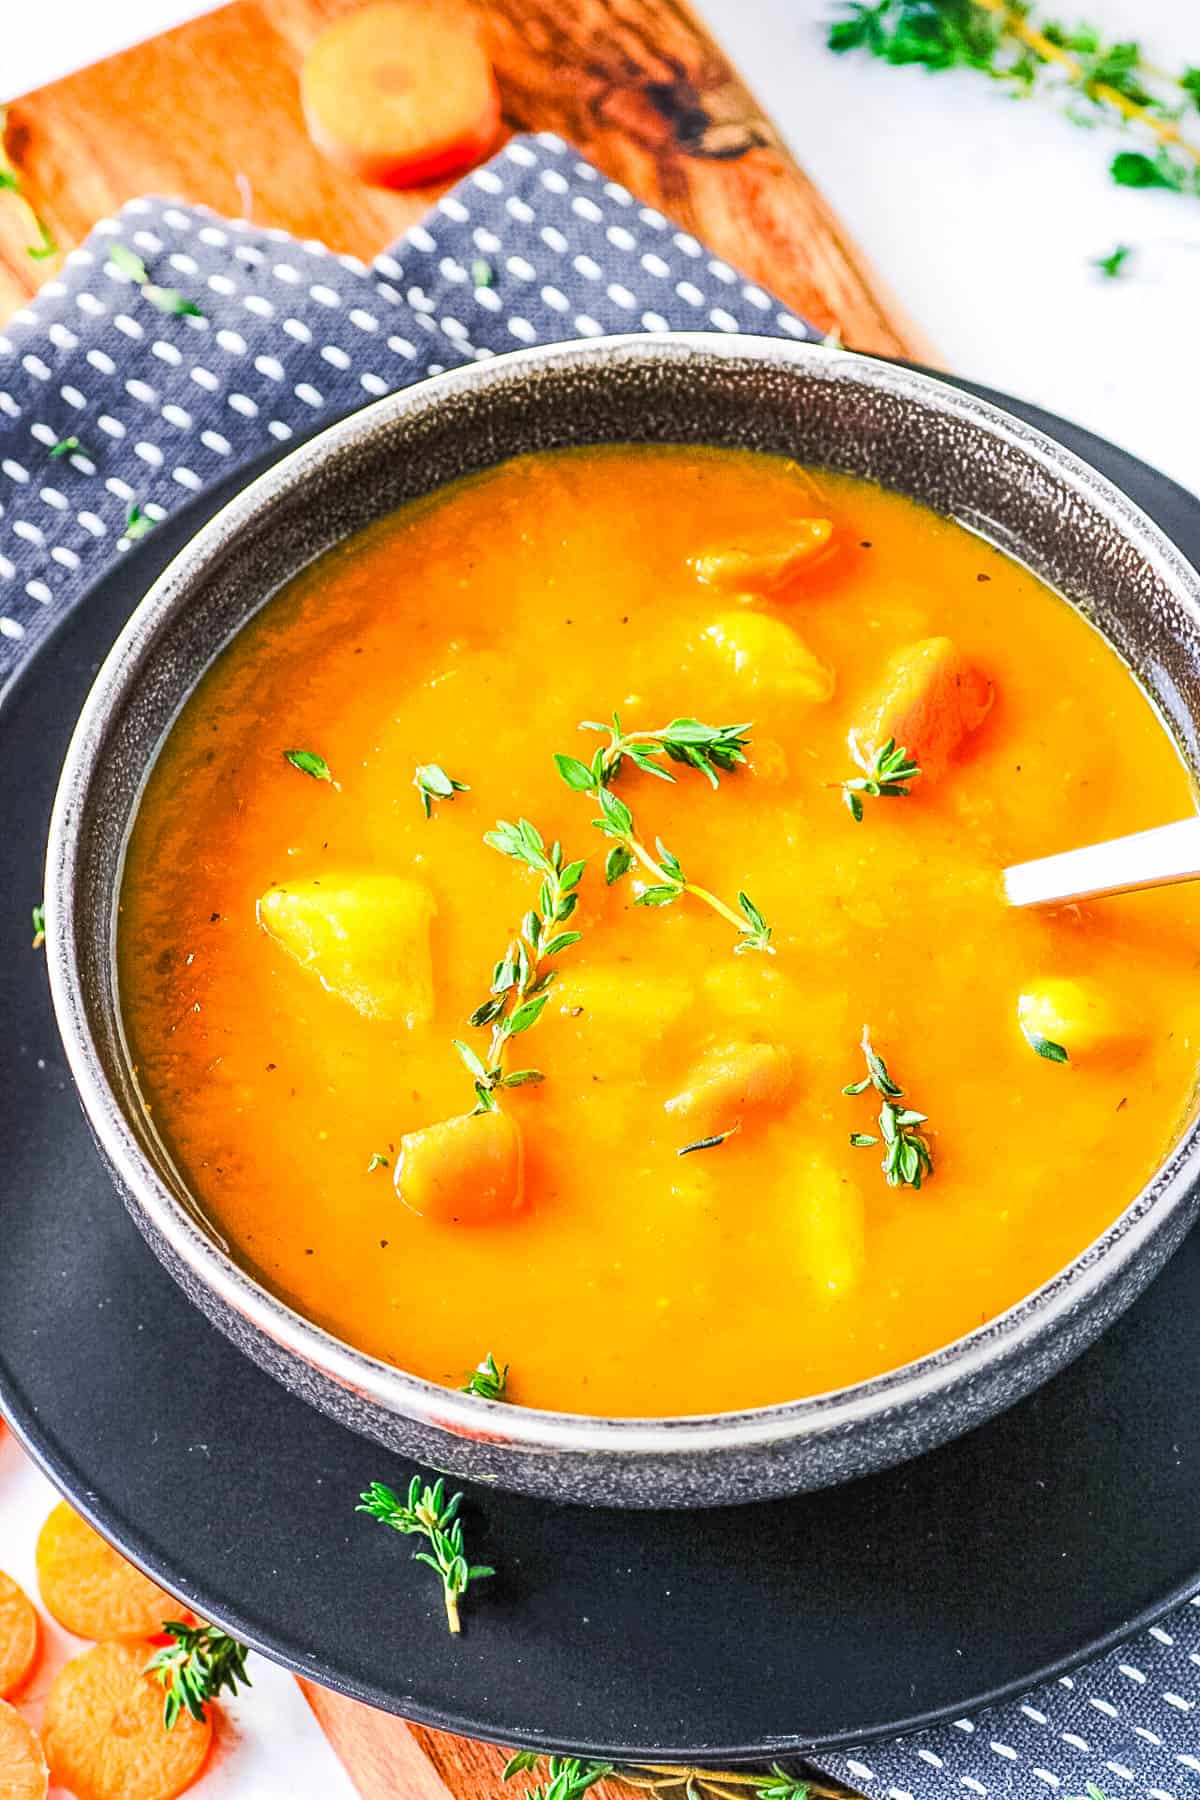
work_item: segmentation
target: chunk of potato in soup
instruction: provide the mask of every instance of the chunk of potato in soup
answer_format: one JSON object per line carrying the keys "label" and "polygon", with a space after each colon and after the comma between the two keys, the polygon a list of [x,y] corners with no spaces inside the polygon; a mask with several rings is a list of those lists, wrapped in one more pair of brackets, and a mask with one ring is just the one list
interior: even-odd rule
{"label": "chunk of potato in soup", "polygon": [[[509,1366],[514,1402],[607,1415],[669,1415],[748,1407],[834,1388],[901,1364],[975,1328],[1046,1280],[1113,1220],[1155,1168],[1187,1110],[1195,1079],[1197,896],[1185,887],[1038,914],[1006,910],[997,877],[1004,864],[1163,822],[1192,808],[1188,778],[1166,731],[1130,674],[1087,623],[1026,571],[958,525],[863,483],[752,453],[622,447],[526,456],[409,507],[319,560],[266,607],[215,664],[172,729],[148,785],[126,860],[118,949],[128,1036],[151,1116],[202,1206],[249,1270],[319,1324],[399,1367],[457,1386],[487,1351]],[[524,985],[557,968],[543,1011],[504,1046],[499,1066],[545,1079],[494,1089],[491,1022],[468,1022],[491,1001],[496,966],[539,897],[540,876],[483,841],[498,821],[526,818],[584,867],[563,948],[534,950]],[[747,758],[709,779],[651,739],[645,757],[670,783],[625,757],[608,784],[648,858],[606,886],[598,799],[559,778],[554,753],[590,761],[609,739],[579,726],[617,713],[627,734],[689,718],[742,728]],[[899,1154],[895,1186],[880,1166],[896,1131],[918,1135],[934,1168]],[[863,1026],[903,1097],[864,1087]],[[889,780],[880,762],[896,729],[923,775]],[[639,894],[678,885],[658,839],[697,888],[651,906]],[[750,950],[738,893],[750,896],[772,937]],[[467,1124],[480,1078],[496,1126]],[[299,747],[322,759],[329,781],[284,758]]]}

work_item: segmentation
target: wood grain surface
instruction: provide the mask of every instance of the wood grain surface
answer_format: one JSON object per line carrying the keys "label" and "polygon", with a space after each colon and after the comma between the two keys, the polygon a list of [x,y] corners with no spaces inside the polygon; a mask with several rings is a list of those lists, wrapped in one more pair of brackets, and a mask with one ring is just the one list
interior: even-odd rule
{"label": "wood grain surface", "polygon": [[[480,14],[495,58],[508,129],[556,129],[645,201],[659,207],[827,332],[836,328],[848,345],[889,355],[931,356],[883,299],[845,233],[717,47],[679,0],[479,0]],[[252,217],[365,257],[379,251],[427,209],[434,191],[392,193],[368,188],[337,171],[309,142],[299,108],[297,70],[308,45],[324,23],[359,0],[238,0],[224,8],[10,103],[5,150],[24,190],[64,250],[80,242],[95,221],[138,193],[161,192],[240,214],[248,197]],[[58,264],[29,258],[30,220],[17,196],[0,193],[0,320],[24,303]]]}
{"label": "wood grain surface", "polygon": [[[480,0],[479,10],[494,55],[509,130],[554,129],[649,204],[656,205],[814,323],[859,349],[929,361],[933,354],[899,318],[822,198],[801,171],[723,54],[679,0]],[[64,252],[82,241],[96,220],[143,192],[177,195],[369,258],[426,211],[437,190],[397,193],[369,189],[334,169],[310,143],[301,118],[296,71],[321,25],[359,0],[238,0],[218,11],[10,103],[4,145],[9,165]],[[364,1800],[493,1800],[506,1752],[411,1725],[304,1682],[309,1703]],[[33,260],[26,247],[37,238],[20,198],[0,192],[0,319],[6,318],[58,269],[59,259]],[[613,1788],[597,1800],[628,1800],[629,1790]]]}

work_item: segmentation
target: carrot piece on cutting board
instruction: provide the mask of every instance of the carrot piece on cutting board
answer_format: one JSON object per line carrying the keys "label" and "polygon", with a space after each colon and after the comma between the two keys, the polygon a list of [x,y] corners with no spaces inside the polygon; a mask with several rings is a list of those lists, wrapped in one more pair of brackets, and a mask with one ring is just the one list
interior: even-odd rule
{"label": "carrot piece on cutting board", "polygon": [[991,708],[994,693],[989,678],[946,636],[917,641],[898,652],[888,664],[882,692],[854,735],[859,747],[872,755],[890,739],[916,763],[926,779],[935,779],[941,775],[965,739],[982,724]]}
{"label": "carrot piece on cutting board", "polygon": [[320,150],[364,183],[391,188],[414,187],[442,178],[482,158],[493,147],[500,129],[500,101],[491,65],[472,13],[458,0],[388,0],[345,15],[325,29],[310,48],[301,70],[301,98],[309,135]]}
{"label": "carrot piece on cutting board", "polygon": [[48,1790],[48,1772],[46,1760],[38,1737],[19,1712],[5,1701],[0,1701],[0,1800],[44,1800]]}
{"label": "carrot piece on cutting board", "polygon": [[37,1544],[36,1561],[39,1587],[44,1604],[58,1623],[77,1635],[96,1639],[114,1637],[144,1638],[161,1631],[163,1620],[179,1615],[179,1605],[111,1547],[64,1501],[54,1508],[42,1528]]}
{"label": "carrot piece on cutting board", "polygon": [[197,1778],[208,1755],[212,1734],[211,1719],[197,1720],[184,1708],[169,1731],[164,1724],[162,1687],[146,1670],[145,1646],[104,1641],[68,1662],[53,1681],[46,1705],[44,1741],[52,1778],[79,1800],[172,1800]]}
{"label": "carrot piece on cutting board", "polygon": [[[0,1570],[0,1698],[7,1698],[23,1686],[37,1662],[40,1643],[40,1627],[36,1610],[24,1591],[4,1572]],[[3,1791],[0,1787],[0,1800],[3,1800]]]}

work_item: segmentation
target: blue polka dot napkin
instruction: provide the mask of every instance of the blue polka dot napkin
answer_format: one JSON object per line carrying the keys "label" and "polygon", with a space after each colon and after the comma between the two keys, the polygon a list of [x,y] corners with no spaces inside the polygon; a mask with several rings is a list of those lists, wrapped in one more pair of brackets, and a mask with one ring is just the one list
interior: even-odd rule
{"label": "blue polka dot napkin", "polygon": [[[547,133],[515,140],[438,202],[425,221],[371,265],[277,231],[161,199],[137,199],[100,226],[0,336],[0,679],[143,528],[268,448],[423,376],[527,344],[629,330],[706,329],[814,338],[817,334],[772,297]],[[1175,1800],[1200,1793],[1200,1598],[1103,1661],[991,1712],[906,1739],[819,1758],[821,1767],[876,1800],[959,1800],[965,1795],[1021,1800],[1085,1795],[1090,1781],[1107,1796]]]}

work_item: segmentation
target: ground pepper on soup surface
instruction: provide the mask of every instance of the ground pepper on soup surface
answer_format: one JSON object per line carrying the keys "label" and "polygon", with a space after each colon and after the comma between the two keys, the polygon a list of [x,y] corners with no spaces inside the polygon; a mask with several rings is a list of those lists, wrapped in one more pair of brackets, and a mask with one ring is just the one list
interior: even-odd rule
{"label": "ground pepper on soup surface", "polygon": [[[269,603],[214,665],[173,728],[149,780],[128,851],[117,944],[125,1022],[146,1106],[196,1200],[245,1266],[293,1306],[351,1343],[415,1373],[456,1386],[488,1351],[509,1367],[508,1399],[608,1416],[705,1413],[825,1391],[896,1366],[970,1331],[1045,1281],[1114,1219],[1157,1165],[1186,1113],[1194,1085],[1199,902],[1187,887],[1031,914],[1006,909],[998,885],[1003,865],[1185,815],[1194,801],[1175,746],[1128,670],[1086,622],[1028,572],[957,525],[867,484],[752,453],[625,447],[525,456],[411,506],[319,560]],[[500,1068],[545,1079],[495,1087],[490,1047],[524,1005],[529,1024],[503,1044]],[[560,855],[548,876],[522,862],[522,818]],[[612,721],[644,765],[580,723]]]}

